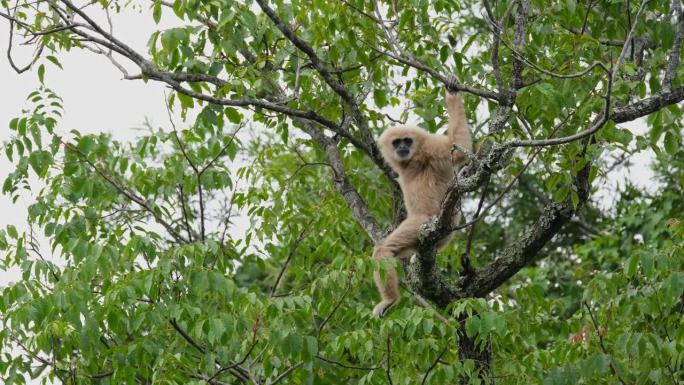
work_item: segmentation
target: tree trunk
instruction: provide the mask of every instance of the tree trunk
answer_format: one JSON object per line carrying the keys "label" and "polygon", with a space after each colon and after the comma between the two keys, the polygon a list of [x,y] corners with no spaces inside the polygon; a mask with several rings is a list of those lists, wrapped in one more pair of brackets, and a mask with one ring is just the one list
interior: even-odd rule
{"label": "tree trunk", "polygon": [[[475,364],[475,376],[485,383],[493,384],[493,380],[491,374],[491,358],[492,352],[491,341],[488,339],[482,351],[475,340],[467,336],[465,329],[465,317],[459,317],[460,328],[457,333],[459,338],[458,346],[459,354],[459,358],[462,363],[468,360],[473,360]],[[471,376],[464,374],[460,376],[459,384],[466,385],[470,383]]]}

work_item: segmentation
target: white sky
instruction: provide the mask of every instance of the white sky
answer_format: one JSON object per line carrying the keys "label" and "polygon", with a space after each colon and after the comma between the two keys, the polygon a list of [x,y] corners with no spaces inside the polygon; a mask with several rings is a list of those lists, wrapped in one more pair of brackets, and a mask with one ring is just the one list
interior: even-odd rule
{"label": "white sky", "polygon": [[[117,140],[133,139],[137,134],[135,128],[142,127],[142,123],[147,117],[154,126],[168,126],[168,118],[164,103],[164,88],[160,83],[124,80],[121,73],[103,56],[76,49],[68,53],[57,55],[65,70],[61,70],[45,59],[45,84],[63,98],[64,116],[59,123],[59,130],[64,132],[77,128],[81,133],[111,132]],[[5,95],[11,95],[0,102],[0,143],[10,137],[8,126],[10,120],[21,115],[22,108],[28,107],[25,101],[26,96],[40,85],[36,71],[27,71],[20,75],[11,68],[5,54],[9,25],[3,18],[0,24],[0,80]],[[149,15],[126,9],[123,14],[113,16],[115,34],[140,52],[147,53],[146,44],[149,35],[158,28]],[[15,225],[20,231],[26,228],[26,208],[32,201],[31,196],[23,196],[13,205],[7,195],[0,195],[0,229],[9,224]],[[14,45],[13,58],[16,64],[21,67],[31,59],[32,47]],[[2,150],[0,158],[0,184],[13,168]],[[17,270],[8,272],[0,271],[0,286],[19,278]],[[22,40],[15,35],[15,43]],[[182,121],[175,117],[177,125]]]}

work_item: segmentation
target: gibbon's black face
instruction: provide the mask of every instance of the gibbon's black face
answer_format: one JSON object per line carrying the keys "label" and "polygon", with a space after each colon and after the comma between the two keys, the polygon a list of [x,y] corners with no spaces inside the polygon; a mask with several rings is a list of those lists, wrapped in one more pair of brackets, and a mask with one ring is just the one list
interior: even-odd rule
{"label": "gibbon's black face", "polygon": [[394,149],[395,153],[399,159],[404,160],[408,159],[410,156],[413,143],[413,139],[409,137],[403,137],[395,139],[391,142]]}

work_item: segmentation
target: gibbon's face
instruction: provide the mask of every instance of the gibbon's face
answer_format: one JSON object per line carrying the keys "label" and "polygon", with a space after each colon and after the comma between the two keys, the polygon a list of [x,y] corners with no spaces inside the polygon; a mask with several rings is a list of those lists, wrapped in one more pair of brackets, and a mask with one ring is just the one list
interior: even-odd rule
{"label": "gibbon's face", "polygon": [[394,155],[398,161],[406,161],[410,159],[413,154],[414,150],[414,141],[411,137],[408,136],[404,137],[399,137],[392,140],[391,143]]}
{"label": "gibbon's face", "polygon": [[407,126],[396,126],[388,129],[383,133],[379,140],[382,153],[384,158],[396,169],[397,167],[402,168],[408,166],[412,161],[421,159],[427,154],[423,154],[423,144],[427,138],[427,134],[422,128]]}

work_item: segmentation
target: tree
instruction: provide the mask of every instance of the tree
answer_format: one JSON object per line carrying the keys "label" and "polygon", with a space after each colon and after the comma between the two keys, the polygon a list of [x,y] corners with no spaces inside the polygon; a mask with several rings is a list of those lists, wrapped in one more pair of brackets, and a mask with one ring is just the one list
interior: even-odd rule
{"label": "tree", "polygon": [[[21,266],[24,279],[3,289],[0,372],[6,384],[22,383],[43,373],[60,383],[256,383],[432,384],[453,383],[679,383],[684,377],[684,331],[679,320],[684,302],[682,199],[682,130],[684,11],[680,0],[631,2],[429,1],[372,3],[350,0],[323,2],[156,1],[144,3],[3,0],[11,47],[16,34],[37,47],[35,58],[23,68],[10,60],[17,73],[35,68],[42,83],[46,69],[60,66],[59,55],[76,48],[106,56],[130,81],[161,82],[169,87],[168,108],[199,112],[182,127],[153,128],[131,144],[114,141],[108,134],[61,136],[54,132],[62,113],[60,98],[45,85],[28,96],[35,109],[9,122],[14,135],[4,149],[17,167],[4,182],[3,191],[15,197],[30,189],[29,174],[44,182],[28,212],[29,230],[21,233],[11,226],[0,233],[4,267]],[[370,276],[379,266],[369,259],[372,243],[403,218],[401,196],[392,171],[382,160],[374,138],[386,125],[415,116],[433,133],[444,124],[443,89],[464,94],[478,147],[451,183],[440,215],[423,229],[418,255],[404,263],[403,301],[383,320],[369,316],[375,295]],[[614,211],[602,209],[591,196],[614,168],[638,151],[654,151],[661,186],[655,195],[631,186],[617,193]],[[129,6],[151,8],[154,21],[169,13],[186,25],[153,33],[145,54],[118,39],[102,16]],[[459,209],[465,218],[451,247],[437,256],[434,243],[453,229],[448,220]],[[620,124],[645,117],[647,133],[637,136]],[[65,263],[46,256],[35,235],[40,230],[49,240],[49,251]],[[232,224],[238,212],[250,218],[251,227],[244,232]],[[251,130],[254,140],[240,140],[238,130]]]}

